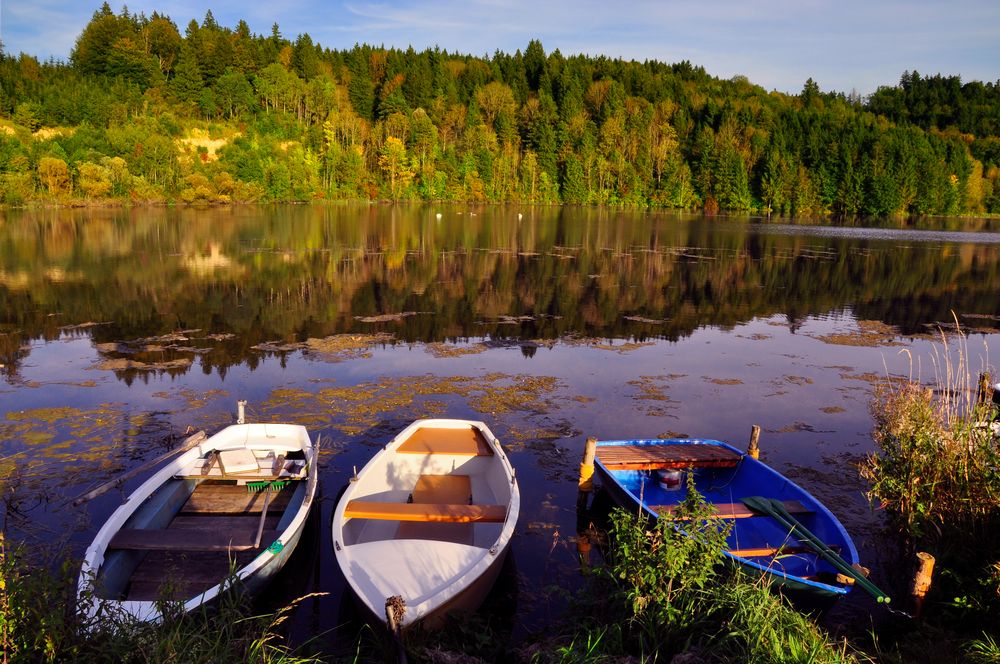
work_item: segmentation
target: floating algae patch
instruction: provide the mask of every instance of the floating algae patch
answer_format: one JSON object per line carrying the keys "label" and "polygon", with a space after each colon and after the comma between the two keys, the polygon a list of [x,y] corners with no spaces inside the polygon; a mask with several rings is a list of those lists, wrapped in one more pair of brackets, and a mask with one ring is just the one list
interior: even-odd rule
{"label": "floating algae patch", "polygon": [[129,370],[142,371],[158,371],[174,369],[186,369],[190,367],[192,363],[191,358],[180,358],[156,362],[146,362],[124,358],[113,358],[96,363],[89,368],[93,369],[107,371],[125,371]]}
{"label": "floating algae patch", "polygon": [[370,349],[377,345],[386,345],[395,343],[394,335],[387,333],[377,333],[375,334],[345,334],[333,335],[322,338],[310,338],[303,342],[268,341],[255,345],[251,349],[263,352],[278,353],[287,353],[297,351],[302,351],[305,357],[330,362],[336,362],[354,359],[366,359],[371,357]]}
{"label": "floating algae patch", "polygon": [[371,357],[370,349],[375,346],[392,344],[395,340],[394,335],[386,333],[360,335],[341,334],[329,336],[321,339],[315,338],[308,339],[303,345],[305,355],[328,361],[338,361]]}
{"label": "floating algae patch", "polygon": [[638,401],[645,401],[660,402],[660,404],[649,404],[644,414],[651,417],[661,417],[668,416],[668,410],[676,407],[664,405],[673,400],[665,393],[666,386],[657,384],[667,380],[667,376],[641,376],[639,379],[628,381],[628,385],[638,388],[639,393],[632,398]]}
{"label": "floating algae patch", "polygon": [[851,333],[837,333],[825,335],[809,335],[827,344],[863,347],[896,346],[902,345],[897,339],[899,333],[896,328],[879,321],[870,321],[862,320],[858,322],[859,331]]}
{"label": "floating algae patch", "polygon": [[112,472],[119,472],[133,460],[141,458],[173,439],[171,428],[162,413],[136,414],[126,410],[123,404],[104,404],[98,408],[86,410],[67,407],[34,409],[7,413],[0,425],[0,453],[4,462],[4,472],[0,476],[0,489],[15,488],[23,494],[27,492],[45,498],[56,488],[87,482],[99,482]]}
{"label": "floating algae patch", "polygon": [[612,341],[590,337],[580,337],[573,335],[567,335],[560,339],[560,343],[570,346],[577,347],[584,346],[595,349],[615,352],[622,354],[636,350],[641,348],[655,345],[655,342],[620,342],[616,344]]}
{"label": "floating algae patch", "polygon": [[469,346],[462,346],[438,342],[425,344],[425,351],[437,358],[452,358],[470,355],[478,355],[488,350],[487,345],[480,343]]}
{"label": "floating algae patch", "polygon": [[414,419],[445,414],[450,406],[462,404],[475,412],[495,416],[515,412],[542,415],[552,409],[551,396],[561,385],[556,378],[494,373],[479,377],[425,375],[383,379],[349,386],[324,387],[315,392],[288,388],[275,389],[259,409],[269,417],[291,418],[308,426],[330,427],[350,436],[394,433],[396,425]]}

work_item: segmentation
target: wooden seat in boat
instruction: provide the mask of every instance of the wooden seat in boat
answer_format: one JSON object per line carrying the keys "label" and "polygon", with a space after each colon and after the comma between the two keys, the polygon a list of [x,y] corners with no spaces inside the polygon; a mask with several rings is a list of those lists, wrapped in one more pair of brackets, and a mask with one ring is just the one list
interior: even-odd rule
{"label": "wooden seat in boat", "polygon": [[429,427],[418,429],[396,449],[397,453],[410,454],[447,454],[461,456],[492,456],[493,452],[480,430],[474,427],[462,428],[434,428]]}
{"label": "wooden seat in boat", "polygon": [[191,529],[121,529],[108,542],[108,549],[150,550],[206,552],[217,551],[244,551],[267,546],[281,534],[277,530],[263,531],[259,547],[254,546],[256,533],[247,531],[227,532],[215,532]]}
{"label": "wooden seat in boat", "polygon": [[[711,503],[717,511],[708,517],[736,519],[763,516],[767,516],[753,510],[741,503]],[[809,513],[813,511],[798,501],[784,501],[783,505],[789,513]],[[680,505],[650,505],[651,509],[665,516],[670,516],[678,509]]]}
{"label": "wooden seat in boat", "polygon": [[435,523],[503,522],[506,516],[505,505],[471,504],[471,478],[467,475],[420,475],[412,493],[412,503],[398,503],[362,500],[358,499],[349,502],[344,512],[345,518],[360,518]]}
{"label": "wooden seat in boat", "polygon": [[596,451],[597,459],[609,470],[651,470],[697,468],[731,468],[736,466],[742,457],[740,454],[726,448],[714,445],[703,445],[685,444],[667,445],[616,445],[600,446]]}

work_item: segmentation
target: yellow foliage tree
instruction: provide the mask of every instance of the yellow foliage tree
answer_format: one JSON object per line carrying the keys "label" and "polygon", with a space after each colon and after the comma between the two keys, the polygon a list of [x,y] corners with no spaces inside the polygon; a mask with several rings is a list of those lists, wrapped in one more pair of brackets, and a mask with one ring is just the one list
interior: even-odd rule
{"label": "yellow foliage tree", "polygon": [[39,161],[38,168],[38,173],[40,182],[48,191],[50,195],[57,196],[65,195],[70,193],[72,189],[72,183],[69,170],[65,161],[58,158],[48,157],[44,157]]}

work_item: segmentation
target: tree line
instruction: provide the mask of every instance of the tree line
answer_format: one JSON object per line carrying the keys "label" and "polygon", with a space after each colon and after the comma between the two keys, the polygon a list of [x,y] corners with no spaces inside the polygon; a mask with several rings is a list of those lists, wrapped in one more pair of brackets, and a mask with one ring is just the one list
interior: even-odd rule
{"label": "tree line", "polygon": [[210,11],[182,31],[167,15],[114,13],[106,2],[80,33],[68,63],[0,53],[0,199],[9,205],[34,200],[69,202],[111,200],[200,202],[371,199],[591,204],[804,215],[980,214],[1000,212],[1000,87],[906,72],[898,86],[882,88],[866,100],[822,90],[810,78],[798,96],[767,91],[740,76],[725,81],[686,61],[672,64],[546,53],[540,41],[530,41],[524,52],[478,57],[433,49],[415,51],[360,45],[341,50],[321,47],[305,33],[290,41],[275,23],[269,35],[253,34],[245,20],[232,29],[218,24]]}

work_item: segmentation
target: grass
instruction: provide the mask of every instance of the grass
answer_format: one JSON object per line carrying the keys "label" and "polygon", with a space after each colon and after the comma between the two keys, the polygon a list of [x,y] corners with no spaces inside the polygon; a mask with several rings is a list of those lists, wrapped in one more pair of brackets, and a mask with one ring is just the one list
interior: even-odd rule
{"label": "grass", "polygon": [[765,580],[729,570],[720,565],[727,527],[721,520],[707,518],[710,508],[689,484],[689,502],[683,507],[684,533],[670,520],[662,518],[652,523],[644,517],[621,510],[612,511],[608,564],[590,574],[586,589],[577,597],[569,620],[560,631],[522,651],[523,659],[539,664],[574,662],[703,662],[851,664],[868,660],[841,641],[837,642],[771,590]]}
{"label": "grass", "polygon": [[281,636],[281,627],[298,601],[272,614],[252,615],[248,599],[238,592],[225,593],[213,611],[204,610],[184,613],[179,602],[163,602],[164,621],[157,624],[142,623],[124,615],[104,611],[90,621],[76,611],[76,565],[66,561],[55,574],[49,568],[28,563],[23,548],[9,546],[0,532],[0,662],[50,662],[77,661],[145,663],[160,662],[286,664],[302,664],[319,660],[310,656],[300,656],[285,644]]}
{"label": "grass", "polygon": [[972,369],[965,336],[960,331],[950,339],[944,335],[932,359],[935,380],[929,386],[916,379],[879,384],[872,403],[877,451],[869,456],[860,471],[871,484],[870,498],[885,510],[904,550],[911,555],[919,550],[931,553],[937,560],[934,583],[922,614],[927,621],[969,643],[966,653],[971,661],[1000,661],[995,618],[1000,610],[1000,446],[988,423],[996,416],[990,393],[977,387],[980,370]]}

